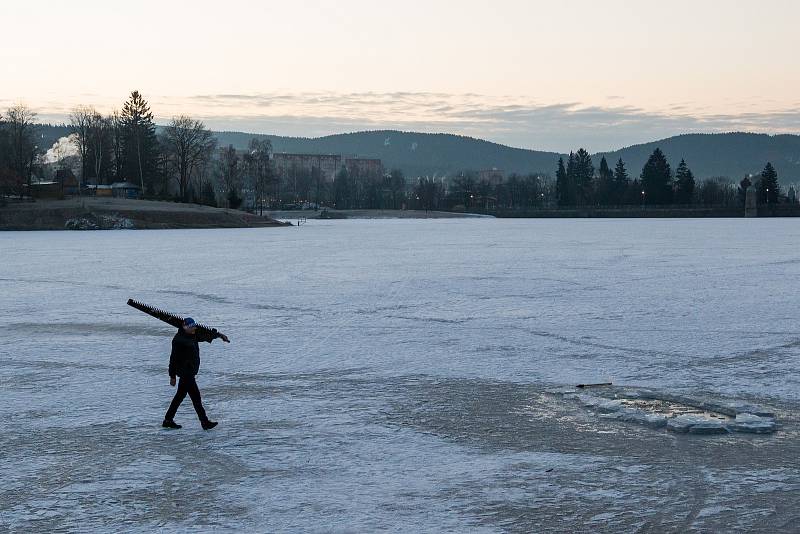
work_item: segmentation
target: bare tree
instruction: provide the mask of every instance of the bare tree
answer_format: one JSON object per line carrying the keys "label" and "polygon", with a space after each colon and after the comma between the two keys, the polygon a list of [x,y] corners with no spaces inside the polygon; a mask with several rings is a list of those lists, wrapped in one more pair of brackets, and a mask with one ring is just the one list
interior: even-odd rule
{"label": "bare tree", "polygon": [[169,126],[164,128],[164,144],[167,155],[174,167],[181,197],[184,201],[188,200],[188,194],[192,173],[200,168],[208,159],[216,144],[213,134],[207,129],[203,123],[186,116],[179,116],[173,118]]}
{"label": "bare tree", "polygon": [[118,179],[122,178],[124,163],[124,125],[118,110],[114,110],[108,117],[109,127],[111,131],[111,143],[112,157],[113,175]]}
{"label": "bare tree", "polygon": [[38,148],[35,144],[35,137],[36,129],[35,122],[37,114],[24,105],[20,104],[7,109],[5,120],[5,127],[8,133],[11,170],[15,173],[19,180],[25,181],[30,189],[35,159]]}
{"label": "bare tree", "polygon": [[89,150],[91,133],[90,132],[90,126],[93,116],[97,114],[96,110],[90,106],[78,106],[72,110],[69,117],[71,130],[74,135],[73,138],[77,148],[80,161],[80,181],[81,185],[85,181],[87,164],[87,155]]}
{"label": "bare tree", "polygon": [[110,156],[107,154],[109,143],[108,135],[109,133],[109,121],[100,114],[96,112],[90,116],[89,129],[89,140],[92,168],[95,177],[100,180],[103,163]]}
{"label": "bare tree", "polygon": [[241,186],[240,179],[241,172],[240,163],[240,157],[232,145],[219,149],[219,173],[229,207],[236,209],[240,201],[239,190]]}
{"label": "bare tree", "polygon": [[263,201],[273,180],[274,174],[272,170],[270,159],[272,148],[271,142],[267,139],[262,139],[252,138],[249,144],[248,151],[244,158],[245,164],[250,180],[250,184],[254,193],[255,201],[259,204],[260,215],[263,215]]}

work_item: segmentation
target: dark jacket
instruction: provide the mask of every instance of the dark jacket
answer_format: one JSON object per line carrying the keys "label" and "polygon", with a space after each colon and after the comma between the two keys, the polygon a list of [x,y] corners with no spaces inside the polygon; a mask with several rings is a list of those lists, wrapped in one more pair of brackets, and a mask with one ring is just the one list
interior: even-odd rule
{"label": "dark jacket", "polygon": [[190,335],[180,328],[172,340],[172,351],[170,356],[169,369],[169,376],[194,377],[198,373],[200,364],[199,349],[198,342],[211,342],[216,336],[216,332],[212,333],[200,329],[196,330],[195,335]]}

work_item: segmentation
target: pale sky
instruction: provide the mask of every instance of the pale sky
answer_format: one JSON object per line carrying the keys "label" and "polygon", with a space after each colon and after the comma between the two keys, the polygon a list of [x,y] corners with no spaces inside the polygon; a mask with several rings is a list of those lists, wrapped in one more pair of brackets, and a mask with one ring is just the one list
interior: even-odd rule
{"label": "pale sky", "polygon": [[593,153],[686,132],[749,131],[800,134],[800,2],[792,0],[678,0],[446,1],[437,0],[384,2],[359,0],[223,1],[4,0],[0,13],[0,110],[20,101],[37,111],[43,119],[62,121],[75,104],[93,105],[104,113],[120,107],[133,88],[144,93],[160,123],[181,112],[199,118],[212,128],[286,135],[314,136],[357,130],[387,128],[464,134],[525,148],[565,151],[584,145]]}

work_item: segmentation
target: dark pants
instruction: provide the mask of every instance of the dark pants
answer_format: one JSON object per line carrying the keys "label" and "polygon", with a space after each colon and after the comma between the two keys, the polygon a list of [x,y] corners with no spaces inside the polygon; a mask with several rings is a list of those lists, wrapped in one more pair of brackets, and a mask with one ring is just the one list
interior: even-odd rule
{"label": "dark pants", "polygon": [[177,387],[176,393],[169,407],[165,416],[165,420],[169,421],[173,420],[178,409],[188,392],[195,410],[201,422],[204,422],[208,420],[204,409],[202,405],[200,392],[194,377],[180,377]]}

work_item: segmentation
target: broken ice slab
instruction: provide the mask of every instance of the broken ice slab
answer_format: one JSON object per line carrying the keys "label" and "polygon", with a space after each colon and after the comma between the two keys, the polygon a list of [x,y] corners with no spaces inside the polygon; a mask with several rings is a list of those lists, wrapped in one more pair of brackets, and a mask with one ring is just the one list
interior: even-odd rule
{"label": "broken ice slab", "polygon": [[728,406],[736,412],[737,418],[739,414],[749,414],[766,418],[774,418],[775,416],[774,412],[763,408],[759,406],[747,403],[729,403]]}
{"label": "broken ice slab", "polygon": [[774,432],[779,426],[775,421],[771,412],[745,402],[722,402],[676,394],[628,387],[619,391],[596,394],[569,392],[562,390],[562,398],[580,402],[583,406],[599,414],[603,419],[607,419],[634,423],[651,428],[665,428],[674,432],[700,435],[717,434],[725,434],[731,432],[760,433],[764,434]]}
{"label": "broken ice slab", "polygon": [[735,432],[754,433],[770,433],[775,431],[777,427],[776,422],[771,418],[748,413],[737,414],[735,421],[729,425],[730,430]]}
{"label": "broken ice slab", "polygon": [[646,426],[653,428],[658,428],[665,427],[667,423],[668,419],[666,416],[658,414],[637,414],[629,420],[636,422],[640,422]]}
{"label": "broken ice slab", "polygon": [[670,418],[667,424],[667,429],[679,433],[688,433],[693,426],[708,422],[709,420],[704,417],[690,414]]}
{"label": "broken ice slab", "polygon": [[734,432],[761,434],[773,433],[777,428],[777,424],[773,421],[769,422],[759,423],[734,423],[729,425],[729,429]]}
{"label": "broken ice slab", "polygon": [[666,416],[659,414],[648,413],[641,410],[626,408],[624,408],[615,413],[609,414],[606,417],[614,418],[621,421],[636,423],[645,426],[652,428],[661,428],[667,425],[668,418]]}
{"label": "broken ice slab", "polygon": [[622,408],[622,401],[618,400],[609,399],[602,397],[598,397],[586,394],[577,394],[575,397],[586,407],[595,409],[602,413],[616,412]]}

